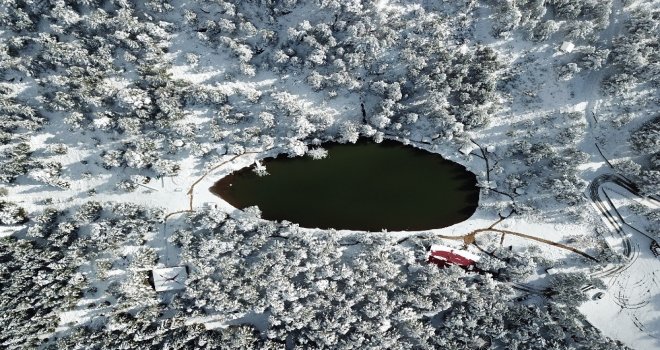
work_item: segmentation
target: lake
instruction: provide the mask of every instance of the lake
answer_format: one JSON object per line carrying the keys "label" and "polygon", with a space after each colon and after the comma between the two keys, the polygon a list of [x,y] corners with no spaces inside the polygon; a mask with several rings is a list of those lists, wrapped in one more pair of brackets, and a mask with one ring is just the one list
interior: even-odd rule
{"label": "lake", "polygon": [[303,157],[289,158],[285,155],[261,161],[270,174],[262,177],[254,173],[251,167],[242,169],[221,179],[210,188],[211,192],[240,209],[255,205],[260,208],[264,219],[281,221],[287,220],[308,228],[327,228],[372,231],[424,230],[445,227],[468,219],[477,208],[479,196],[476,176],[457,163],[445,159],[438,155],[392,141],[385,141],[379,144],[363,141],[354,144],[327,143],[322,146],[330,152],[325,159],[314,160],[307,156]]}

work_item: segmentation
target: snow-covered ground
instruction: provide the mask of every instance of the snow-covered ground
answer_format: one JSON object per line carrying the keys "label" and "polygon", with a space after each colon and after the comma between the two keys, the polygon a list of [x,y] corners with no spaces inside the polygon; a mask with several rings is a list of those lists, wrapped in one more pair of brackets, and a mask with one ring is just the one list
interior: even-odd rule
{"label": "snow-covered ground", "polygon": [[[636,144],[631,137],[658,119],[657,71],[658,1],[566,1],[521,5],[511,1],[438,3],[396,1],[299,3],[292,0],[261,7],[246,1],[197,1],[129,3],[112,1],[94,9],[89,2],[35,2],[33,7],[8,2],[0,4],[0,191],[0,237],[28,241],[40,247],[56,242],[32,232],[49,225],[36,219],[52,208],[60,213],[49,233],[66,231],[69,221],[76,222],[75,234],[86,240],[128,218],[116,219],[113,207],[120,202],[160,210],[140,237],[125,238],[126,245],[108,248],[68,246],[77,273],[60,279],[88,284],[69,307],[52,308],[59,318],[56,327],[38,337],[65,334],[83,325],[112,329],[122,322],[119,314],[128,309],[135,315],[160,301],[179,306],[177,297],[149,292],[139,274],[191,260],[189,214],[209,209],[240,222],[248,215],[207,190],[221,177],[279,154],[303,155],[309,145],[331,140],[354,142],[357,138],[392,139],[427,150],[462,165],[477,175],[482,191],[478,209],[466,222],[428,231],[372,233],[389,244],[402,246],[412,255],[416,248],[402,243],[423,239],[486,256],[501,249],[536,266],[521,280],[502,282],[533,294],[540,306],[555,272],[582,272],[605,281],[606,288],[582,287],[591,299],[578,307],[591,324],[607,336],[635,349],[660,349],[660,258],[651,250],[659,228],[648,212],[660,211],[660,203],[648,196],[658,189],[658,135],[652,130]],[[195,305],[184,325],[205,324],[209,330],[250,323],[263,335],[268,333],[270,311],[200,314],[204,306]],[[74,217],[87,202],[101,203],[103,225]],[[339,241],[368,237],[371,233],[343,230],[334,232]],[[328,233],[314,228],[291,229],[311,241]],[[190,274],[196,283],[210,283],[199,269]],[[340,248],[345,256],[360,255],[359,247]],[[146,293],[144,306],[131,298]],[[164,320],[182,310],[166,309]],[[185,298],[195,298],[197,284]],[[36,276],[34,285],[49,285]],[[5,200],[25,211],[12,210]]]}
{"label": "snow-covered ground", "polygon": [[[625,261],[625,268],[612,274],[607,274],[604,279],[608,287],[602,298],[590,301],[581,306],[581,309],[592,323],[610,337],[621,340],[637,348],[656,348],[660,332],[659,313],[656,306],[660,298],[660,268],[657,256],[653,254],[651,246],[653,240],[643,229],[649,225],[644,218],[631,212],[627,207],[634,203],[656,208],[660,208],[660,201],[641,200],[617,185],[608,183],[600,188],[608,209],[612,211],[615,225],[607,219],[603,218],[610,229],[605,238],[612,247],[624,254],[628,243],[629,256]],[[614,233],[619,226],[622,231],[620,236]]]}

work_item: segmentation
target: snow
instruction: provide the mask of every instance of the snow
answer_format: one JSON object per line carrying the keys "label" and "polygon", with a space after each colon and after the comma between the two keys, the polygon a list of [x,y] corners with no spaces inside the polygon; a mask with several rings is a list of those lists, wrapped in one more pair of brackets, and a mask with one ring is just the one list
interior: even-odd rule
{"label": "snow", "polygon": [[185,143],[184,142],[184,141],[180,139],[176,139],[173,143],[174,146],[179,147],[183,147]]}
{"label": "snow", "polygon": [[[599,82],[611,72],[605,69],[576,74],[569,79],[558,79],[555,69],[566,64],[585,47],[582,41],[564,41],[559,34],[544,43],[532,43],[516,31],[505,38],[493,39],[489,19],[474,23],[475,41],[497,51],[505,66],[519,69],[499,102],[502,108],[493,112],[492,122],[481,130],[469,130],[467,134],[481,144],[502,169],[497,180],[485,181],[485,167],[476,146],[465,140],[460,148],[448,142],[430,146],[415,141],[431,142],[422,125],[417,133],[413,130],[410,139],[400,139],[461,164],[479,176],[486,188],[506,190],[505,175],[518,173],[525,169],[521,160],[517,165],[505,155],[513,139],[522,134],[529,134],[532,142],[552,139],[568,122],[557,114],[579,111],[580,116],[574,122],[586,134],[578,137],[575,148],[587,154],[589,159],[576,166],[578,178],[588,182],[611,170],[599,154],[596,143],[611,161],[631,159],[633,155],[627,145],[628,132],[639,125],[641,118],[616,130],[606,120],[597,121],[601,114],[617,110],[618,99],[609,100],[598,91]],[[29,146],[43,159],[60,162],[63,167],[63,178],[72,185],[66,190],[44,185],[50,176],[45,169],[35,169],[8,189],[8,197],[34,214],[48,207],[66,210],[91,200],[107,203],[125,202],[164,208],[166,213],[190,210],[188,190],[192,187],[193,209],[205,207],[236,215],[242,212],[208,191],[216,181],[236,170],[256,164],[262,159],[286,152],[282,139],[275,140],[272,147],[247,147],[249,152],[209,172],[207,161],[193,155],[187,138],[174,137],[170,144],[179,149],[175,157],[182,169],[177,175],[151,179],[130,194],[117,189],[114,184],[119,177],[141,176],[139,169],[123,168],[104,169],[98,163],[99,144],[109,148],[144,136],[110,133],[116,120],[106,115],[95,116],[91,123],[99,132],[69,134],[59,121],[67,115],[62,112],[48,112],[52,122],[29,138]],[[605,225],[608,229],[601,240],[618,253],[623,253],[629,240],[631,252],[625,263],[626,269],[602,277],[607,285],[602,297],[585,303],[579,309],[604,334],[637,349],[657,349],[660,335],[660,292],[658,288],[658,260],[649,249],[649,239],[642,234],[649,222],[626,209],[633,202],[658,209],[658,203],[635,197],[613,184],[598,190],[611,196],[613,204],[605,203],[607,210],[618,208],[629,227],[618,217],[608,220],[594,203],[574,207],[552,203],[548,193],[538,189],[533,179],[523,178],[531,184],[513,189],[515,199],[533,201],[543,209],[537,213],[511,216],[494,227],[560,242],[579,237],[597,239],[593,228]],[[327,91],[311,89],[303,75],[287,74],[278,75],[264,70],[234,81],[228,78],[235,60],[228,50],[212,50],[196,35],[176,34],[170,37],[168,56],[172,63],[167,71],[173,79],[218,90],[229,96],[235,95],[287,97],[302,109],[320,111],[330,116],[334,123],[325,133],[332,134],[342,121],[361,121],[360,92],[345,90],[332,98]],[[454,251],[464,234],[488,227],[498,220],[510,200],[492,191],[483,191],[477,211],[466,221],[447,227],[421,232],[388,232],[394,240],[424,234],[438,242],[431,250]],[[540,248],[544,257],[576,269],[587,270],[573,253],[522,237],[488,232],[475,236],[476,243],[509,246],[517,253],[532,247]],[[135,72],[128,68],[122,74],[99,82],[98,89],[116,93],[119,104],[127,108],[146,108],[156,102],[132,84]],[[152,270],[156,291],[185,289],[185,267],[161,267]],[[622,1],[615,1],[610,23],[598,38],[605,44],[621,33],[624,25]],[[35,79],[26,78],[21,82],[1,84],[10,88],[8,96],[36,100],[39,91]],[[215,105],[190,111],[176,125],[190,123],[206,129],[215,118]],[[217,157],[213,165],[230,160],[227,143],[209,142],[199,147]],[[150,247],[167,247],[166,239],[175,228],[164,225],[163,230],[146,242]],[[395,1],[379,0],[375,6],[382,11],[417,11]],[[124,156],[130,167],[141,168],[147,164],[141,152],[129,151]],[[47,145],[64,143],[70,148],[67,154],[47,154]],[[62,325],[87,315],[86,311],[76,310],[62,315]],[[26,225],[0,227],[0,236],[5,237],[23,231]],[[454,45],[457,52],[465,55],[473,49],[473,41]],[[291,142],[290,151],[300,155],[306,152],[305,143]],[[252,319],[252,324],[263,324],[268,315],[238,315]],[[177,251],[164,249],[164,261],[178,261]],[[213,328],[227,325],[229,320],[209,320],[202,322]],[[594,247],[580,240],[575,247],[592,253]],[[357,231],[341,230],[335,233],[342,238],[361,233]],[[301,227],[300,234],[313,235],[320,230]],[[456,135],[463,132],[463,123],[452,124]],[[623,236],[616,235],[617,223],[623,225]],[[468,251],[459,251],[472,259],[480,256]],[[265,104],[252,107],[257,116]],[[230,136],[236,131],[228,128],[221,137]],[[120,275],[126,272],[116,268],[111,274]],[[194,64],[191,59],[190,53],[199,56]],[[558,267],[546,272],[564,271]],[[488,14],[489,8],[479,8]],[[382,329],[391,327],[385,322]]]}
{"label": "snow", "polygon": [[465,155],[469,155],[475,148],[474,146],[469,145],[465,145],[459,149],[459,153],[460,152]]}
{"label": "snow", "polygon": [[187,272],[185,267],[181,266],[176,266],[178,267],[162,268],[153,269],[152,273],[154,288],[157,292],[171,291],[185,289],[185,282],[187,278]]}
{"label": "snow", "polygon": [[572,42],[564,41],[560,47],[560,51],[564,52],[565,53],[570,53],[574,50],[575,46]]}
{"label": "snow", "polygon": [[204,202],[204,207],[205,207],[209,209],[216,209],[217,207],[217,203],[211,202],[206,202],[205,204]]}
{"label": "snow", "polygon": [[[646,201],[637,201],[631,198],[624,189],[610,183],[600,190],[609,196],[625,221],[615,215],[616,222],[623,225],[623,235],[630,240],[631,251],[625,263],[627,268],[620,272],[604,277],[607,287],[602,298],[587,302],[580,307],[580,311],[584,313],[590,321],[606,335],[632,345],[636,348],[645,349],[655,348],[660,334],[660,311],[652,305],[657,305],[660,294],[660,268],[650,246],[652,242],[649,238],[635,231],[637,227],[645,227],[644,220],[626,209],[628,205],[635,202],[652,207],[657,207],[657,203]],[[622,253],[626,250],[621,238],[609,233],[605,238],[610,246]],[[614,226],[607,220],[610,232],[614,231]],[[614,209],[607,202],[608,209]]]}

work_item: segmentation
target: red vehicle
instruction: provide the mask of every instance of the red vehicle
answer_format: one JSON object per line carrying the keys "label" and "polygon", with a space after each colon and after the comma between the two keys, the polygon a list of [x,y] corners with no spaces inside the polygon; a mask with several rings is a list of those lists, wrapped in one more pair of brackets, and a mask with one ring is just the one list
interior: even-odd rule
{"label": "red vehicle", "polygon": [[452,265],[457,265],[471,270],[479,259],[479,256],[465,250],[458,250],[450,247],[439,245],[432,245],[429,253],[428,262],[433,263],[441,267],[446,267]]}

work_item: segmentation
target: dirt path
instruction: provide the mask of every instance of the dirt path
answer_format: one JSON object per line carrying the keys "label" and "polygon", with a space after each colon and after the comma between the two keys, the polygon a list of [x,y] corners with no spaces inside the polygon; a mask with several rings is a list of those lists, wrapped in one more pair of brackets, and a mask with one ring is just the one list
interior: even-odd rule
{"label": "dirt path", "polygon": [[[493,232],[502,234],[502,242],[506,234],[532,240],[562,249],[567,250],[580,255],[594,261],[598,261],[597,259],[584,252],[577,249],[561,243],[555,242],[523,233],[495,228],[496,225],[503,221],[507,217],[502,217],[488,227],[474,230],[464,235],[457,236],[437,235],[432,235],[435,237],[452,240],[462,241],[466,245],[470,245],[475,244],[477,235],[482,233]],[[164,228],[166,228],[167,220],[172,216],[188,212],[192,212],[194,208],[194,190],[197,185],[209,175],[223,166],[245,155],[263,153],[260,151],[254,151],[252,152],[246,152],[240,155],[236,155],[227,160],[220,163],[208,170],[201,176],[191,184],[187,192],[189,199],[187,209],[177,211],[169,213],[164,217]],[[266,152],[272,149],[269,149],[262,152]]]}
{"label": "dirt path", "polygon": [[[188,208],[186,209],[176,211],[166,214],[163,219],[163,230],[165,250],[165,264],[169,267],[169,245],[167,241],[167,223],[170,218],[175,215],[176,215],[194,211],[194,190],[197,185],[204,179],[209,175],[221,167],[245,155],[262,153],[262,151],[251,151],[252,152],[246,152],[242,154],[233,156],[229,159],[218,164],[208,170],[201,176],[190,185],[187,192],[187,196],[189,197],[188,204]],[[263,151],[264,152],[268,152],[274,148],[272,148]]]}
{"label": "dirt path", "polygon": [[479,229],[472,232],[465,236],[470,238],[471,242],[473,243],[477,234],[487,232],[495,232],[521,237],[539,242],[560,248],[580,255],[594,261],[598,262],[598,260],[590,255],[584,252],[570,246],[560,243],[522,233],[506,230],[497,229],[493,228],[487,228],[485,229]]}
{"label": "dirt path", "polygon": [[164,217],[165,224],[171,216],[187,212],[193,212],[194,190],[196,186],[209,175],[221,167],[235,160],[240,157],[251,154],[257,154],[269,151],[273,149],[273,148],[262,151],[254,151],[246,152],[242,154],[233,156],[233,157],[216,165],[207,171],[190,185],[187,192],[187,196],[189,197],[188,209],[181,210],[169,213]]}
{"label": "dirt path", "polygon": [[506,218],[502,217],[488,227],[474,230],[464,235],[457,236],[433,235],[435,237],[453,240],[462,240],[466,246],[469,245],[475,244],[477,235],[480,234],[490,232],[494,232],[502,234],[502,241],[505,234],[520,237],[542,243],[573,252],[598,263],[597,259],[586,253],[573,247],[560,243],[551,241],[546,239],[514,231],[506,230],[496,228],[494,227]]}

